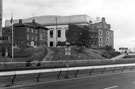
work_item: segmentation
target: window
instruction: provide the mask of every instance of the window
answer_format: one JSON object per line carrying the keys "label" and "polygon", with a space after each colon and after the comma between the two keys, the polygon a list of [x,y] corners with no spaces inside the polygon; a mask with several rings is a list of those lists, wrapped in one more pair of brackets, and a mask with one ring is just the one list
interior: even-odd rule
{"label": "window", "polygon": [[53,30],[50,30],[50,38],[54,37],[53,36]]}
{"label": "window", "polygon": [[93,45],[93,41],[91,41],[91,45]]}
{"label": "window", "polygon": [[37,33],[37,30],[35,30],[35,33]]}
{"label": "window", "polygon": [[40,34],[40,40],[43,40],[43,36],[44,35]]}
{"label": "window", "polygon": [[109,39],[107,37],[107,42],[109,42]]}
{"label": "window", "polygon": [[58,37],[61,37],[61,30],[58,30]]}
{"label": "window", "polygon": [[29,40],[30,39],[28,34],[27,36],[27,40]]}
{"label": "window", "polygon": [[102,30],[99,30],[99,35],[102,35]]}
{"label": "window", "polygon": [[53,42],[50,42],[50,47],[53,47]]}
{"label": "window", "polygon": [[32,28],[31,30],[32,34],[34,31]]}
{"label": "window", "polygon": [[102,41],[102,38],[99,38],[101,44]]}
{"label": "window", "polygon": [[35,40],[37,41],[37,36],[35,36]]}
{"label": "window", "polygon": [[109,35],[109,31],[108,32],[107,30],[106,35]]}
{"label": "window", "polygon": [[29,32],[29,28],[27,28],[27,32]]}
{"label": "window", "polygon": [[34,40],[33,36],[31,36],[31,40]]}

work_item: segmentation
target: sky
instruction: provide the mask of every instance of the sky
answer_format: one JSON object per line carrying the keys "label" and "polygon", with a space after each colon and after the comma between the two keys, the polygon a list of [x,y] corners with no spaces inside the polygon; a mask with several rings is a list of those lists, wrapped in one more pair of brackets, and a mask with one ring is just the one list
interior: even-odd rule
{"label": "sky", "polygon": [[14,17],[14,19],[21,19],[35,16],[50,15],[60,15],[64,16],[71,15],[86,14],[90,16],[91,18],[96,19],[96,17],[100,17],[100,18],[104,17],[106,18],[106,22],[111,25],[111,30],[115,31],[114,32],[114,47],[116,50],[120,47],[127,47],[132,49],[135,48],[135,6],[135,0],[3,0],[3,25],[4,27],[5,20],[9,20],[11,17],[11,13],[13,13]]}

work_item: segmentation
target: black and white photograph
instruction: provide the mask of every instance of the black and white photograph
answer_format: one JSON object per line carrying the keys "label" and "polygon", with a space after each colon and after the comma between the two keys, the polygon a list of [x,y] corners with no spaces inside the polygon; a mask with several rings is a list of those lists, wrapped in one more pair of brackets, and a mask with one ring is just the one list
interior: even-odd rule
{"label": "black and white photograph", "polygon": [[0,89],[135,89],[135,0],[0,0]]}

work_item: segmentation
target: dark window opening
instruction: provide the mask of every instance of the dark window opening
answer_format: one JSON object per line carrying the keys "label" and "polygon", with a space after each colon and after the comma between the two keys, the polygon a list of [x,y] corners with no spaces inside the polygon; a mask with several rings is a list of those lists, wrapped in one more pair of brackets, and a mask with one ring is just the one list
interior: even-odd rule
{"label": "dark window opening", "polygon": [[50,30],[50,36],[52,39],[53,35],[53,30]]}
{"label": "dark window opening", "polygon": [[58,30],[58,37],[61,37],[61,30]]}
{"label": "dark window opening", "polygon": [[50,42],[50,47],[53,47],[53,42]]}

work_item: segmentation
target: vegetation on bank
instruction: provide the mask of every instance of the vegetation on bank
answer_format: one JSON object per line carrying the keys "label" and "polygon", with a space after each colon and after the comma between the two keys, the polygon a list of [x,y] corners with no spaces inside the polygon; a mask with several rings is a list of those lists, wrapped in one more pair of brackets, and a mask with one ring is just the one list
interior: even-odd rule
{"label": "vegetation on bank", "polygon": [[24,50],[20,49],[15,49],[14,52],[14,58],[12,58],[11,59],[11,54],[9,54],[10,57],[1,57],[1,61],[6,62],[23,62],[30,61],[28,62],[35,61],[42,61],[46,54],[47,54],[47,50],[46,47],[39,47],[35,48],[25,48]]}

